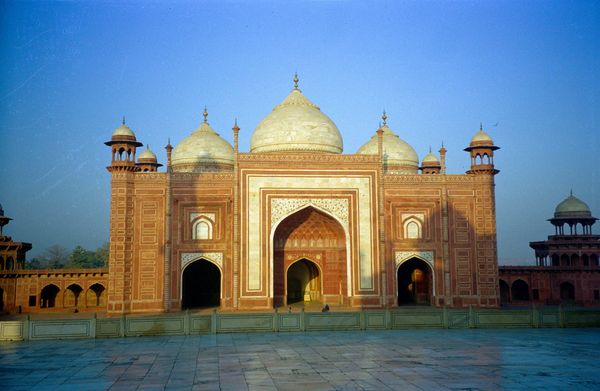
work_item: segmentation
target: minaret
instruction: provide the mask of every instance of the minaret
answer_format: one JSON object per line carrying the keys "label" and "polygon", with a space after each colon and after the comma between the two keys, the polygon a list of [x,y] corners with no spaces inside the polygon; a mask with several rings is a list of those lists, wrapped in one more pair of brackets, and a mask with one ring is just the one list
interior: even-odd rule
{"label": "minaret", "polygon": [[465,148],[465,151],[470,152],[471,160],[471,169],[466,173],[471,174],[480,175],[484,174],[491,175],[495,175],[500,171],[495,169],[493,159],[494,151],[499,149],[499,147],[495,146],[490,136],[485,132],[483,130],[482,124],[480,124],[480,130],[472,137],[469,147]]}
{"label": "minaret", "polygon": [[445,158],[447,150],[445,149],[443,141],[442,142],[441,147],[439,151],[440,155],[441,173],[442,174],[446,174],[446,169]]}
{"label": "minaret", "polygon": [[137,141],[134,133],[125,123],[124,117],[123,122],[113,133],[110,141],[104,143],[111,148],[112,154],[111,165],[106,168],[111,174],[111,207],[109,250],[109,259],[108,263],[109,271],[107,306],[107,313],[129,313],[132,299],[133,260],[134,212],[134,175],[139,169],[135,162],[136,148],[143,145]]}

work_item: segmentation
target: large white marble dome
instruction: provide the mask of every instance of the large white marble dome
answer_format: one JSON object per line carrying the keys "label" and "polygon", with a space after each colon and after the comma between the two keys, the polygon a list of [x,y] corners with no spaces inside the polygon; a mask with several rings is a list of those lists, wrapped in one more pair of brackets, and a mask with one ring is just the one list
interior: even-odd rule
{"label": "large white marble dome", "polygon": [[296,87],[292,92],[261,121],[255,129],[251,139],[250,151],[254,153],[295,152],[326,153],[343,153],[343,143],[341,135],[337,127],[329,117],[320,111],[319,107],[314,104]]}

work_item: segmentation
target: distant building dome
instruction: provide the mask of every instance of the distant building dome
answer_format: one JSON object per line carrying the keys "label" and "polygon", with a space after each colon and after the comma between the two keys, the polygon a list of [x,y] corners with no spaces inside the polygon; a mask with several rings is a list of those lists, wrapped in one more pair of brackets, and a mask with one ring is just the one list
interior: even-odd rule
{"label": "distant building dome", "polygon": [[587,204],[576,197],[571,193],[570,196],[561,202],[556,206],[554,214],[554,218],[579,218],[592,217],[590,209]]}
{"label": "distant building dome", "polygon": [[149,149],[148,145],[145,150],[138,156],[138,162],[141,163],[155,163],[157,162],[157,158],[155,154]]}
{"label": "distant building dome", "polygon": [[306,97],[302,93],[297,87],[297,77],[295,77],[296,86],[289,95],[262,120],[255,129],[251,139],[250,151],[254,153],[293,152],[332,153],[341,154],[343,150],[343,143],[341,135],[334,122]]}
{"label": "distant building dome", "polygon": [[[384,164],[388,166],[403,166],[405,172],[409,174],[417,173],[419,165],[419,160],[416,151],[407,143],[398,136],[389,128],[385,122],[386,117],[384,112],[384,124],[381,128],[383,131],[382,140]],[[376,133],[369,141],[358,149],[357,154],[378,154],[378,136]]]}
{"label": "distant building dome", "polygon": [[224,165],[233,167],[234,161],[234,151],[232,146],[215,132],[206,120],[207,114],[205,109],[204,116],[204,121],[199,128],[184,139],[175,147],[172,153],[172,167],[174,171],[191,172],[197,172],[204,171],[209,167],[215,167]]}

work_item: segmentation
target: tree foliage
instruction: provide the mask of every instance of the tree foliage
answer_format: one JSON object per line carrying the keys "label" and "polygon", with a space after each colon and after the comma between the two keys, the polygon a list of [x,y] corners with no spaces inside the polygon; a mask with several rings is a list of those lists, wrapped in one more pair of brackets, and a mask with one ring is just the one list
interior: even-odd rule
{"label": "tree foliage", "polygon": [[94,251],[88,250],[78,245],[70,253],[67,249],[59,245],[54,245],[48,248],[39,256],[31,260],[26,262],[26,267],[30,269],[44,269],[49,268],[53,269],[72,268],[95,268],[108,266],[108,243],[105,243]]}

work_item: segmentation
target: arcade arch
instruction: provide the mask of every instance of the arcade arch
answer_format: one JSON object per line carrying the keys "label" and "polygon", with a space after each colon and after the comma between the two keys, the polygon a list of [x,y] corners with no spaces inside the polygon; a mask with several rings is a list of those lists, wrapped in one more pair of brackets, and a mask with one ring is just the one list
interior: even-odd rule
{"label": "arcade arch", "polygon": [[88,289],[86,293],[86,305],[89,307],[97,307],[105,305],[105,288],[102,284],[96,283],[91,285]]}
{"label": "arcade arch", "polygon": [[41,290],[40,301],[40,308],[52,308],[56,306],[56,298],[60,290],[55,284],[50,284],[46,286]]}
{"label": "arcade arch", "polygon": [[560,295],[561,301],[567,301],[565,302],[574,301],[575,299],[575,290],[574,285],[569,282],[562,282],[560,285]]}
{"label": "arcade arch", "polygon": [[74,307],[78,307],[80,295],[83,289],[77,284],[71,284],[66,288],[64,296],[64,308]]}
{"label": "arcade arch", "polygon": [[512,295],[512,301],[529,301],[529,285],[524,281],[520,279],[516,279],[512,284],[512,289],[511,287]]}

